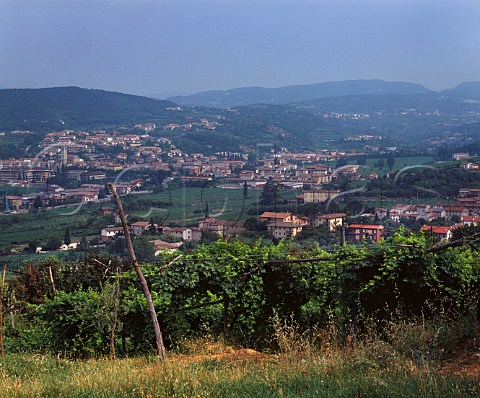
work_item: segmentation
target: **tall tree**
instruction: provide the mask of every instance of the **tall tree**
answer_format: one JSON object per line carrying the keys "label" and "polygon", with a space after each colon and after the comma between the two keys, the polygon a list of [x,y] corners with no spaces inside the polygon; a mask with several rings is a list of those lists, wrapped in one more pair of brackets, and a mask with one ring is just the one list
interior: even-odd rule
{"label": "tall tree", "polygon": [[375,166],[381,169],[383,169],[385,165],[385,161],[382,157],[381,159],[378,159],[378,160],[375,165],[377,165]]}
{"label": "tall tree", "polygon": [[150,233],[155,234],[157,233],[157,227],[152,217],[150,220],[150,225],[149,227]]}
{"label": "tall tree", "polygon": [[205,209],[205,219],[208,219],[209,217],[209,209],[208,202],[206,202]]}
{"label": "tall tree", "polygon": [[43,205],[43,203],[39,195],[37,195],[34,202],[33,207],[36,209],[38,209],[42,207]]}
{"label": "tall tree", "polygon": [[396,161],[394,157],[388,157],[387,160],[387,165],[390,171],[392,171],[392,170],[394,166]]}
{"label": "tall tree", "polygon": [[69,229],[68,225],[65,231],[64,240],[64,244],[68,246],[69,245],[71,244],[71,237]]}
{"label": "tall tree", "polygon": [[86,235],[83,235],[80,242],[79,246],[77,250],[82,251],[88,252],[89,248],[89,245],[87,240],[85,236]]}
{"label": "tall tree", "polygon": [[277,186],[273,181],[272,178],[269,178],[266,183],[263,189],[260,200],[260,204],[263,205],[274,205],[276,200],[276,196]]}

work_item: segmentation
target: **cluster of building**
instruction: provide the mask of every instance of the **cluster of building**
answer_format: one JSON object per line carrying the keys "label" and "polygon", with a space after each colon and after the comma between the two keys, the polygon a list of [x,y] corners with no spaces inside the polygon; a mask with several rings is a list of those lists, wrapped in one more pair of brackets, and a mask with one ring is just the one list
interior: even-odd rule
{"label": "cluster of building", "polygon": [[[330,166],[317,163],[323,161],[331,161],[350,156],[358,156],[356,152],[327,151],[296,153],[290,153],[284,147],[277,152],[270,148],[271,154],[253,164],[248,162],[248,155],[241,153],[223,152],[208,156],[201,153],[186,154],[176,147],[166,138],[149,135],[158,127],[151,123],[135,125],[135,129],[119,128],[110,132],[101,130],[83,131],[64,130],[48,133],[44,138],[40,146],[40,151],[36,156],[19,159],[0,160],[0,184],[36,188],[38,192],[24,197],[7,196],[8,209],[17,210],[31,208],[38,195],[45,206],[54,206],[74,201],[83,202],[98,200],[99,188],[125,168],[147,168],[151,170],[163,170],[171,172],[173,177],[188,182],[209,181],[213,178],[222,180],[222,188],[261,188],[270,180],[280,187],[288,189],[302,189],[307,186],[318,190],[305,191],[296,199],[314,203],[331,198],[339,192],[320,190],[322,185],[341,175],[354,180],[363,178],[356,165],[346,166],[335,173]],[[67,190],[60,186],[46,183],[51,178],[60,175],[66,183],[73,183],[78,188]],[[117,184],[117,190],[120,194],[127,193],[136,188],[129,183]],[[215,122],[200,120],[198,124],[206,128],[215,126]]]}
{"label": "cluster of building", "polygon": [[[47,134],[41,144],[40,152],[34,157],[10,160],[0,160],[0,183],[15,186],[28,186],[37,188],[37,192],[22,197],[5,194],[6,210],[27,210],[37,206],[39,200],[42,206],[53,206],[76,202],[87,202],[101,200],[106,181],[113,179],[115,173],[130,167],[170,171],[173,177],[186,182],[205,182],[221,178],[221,188],[262,188],[270,181],[280,188],[301,190],[301,194],[291,201],[306,203],[319,203],[334,199],[341,192],[333,189],[324,189],[324,185],[341,176],[350,180],[374,179],[379,177],[376,173],[362,174],[358,165],[346,165],[336,170],[322,163],[365,154],[353,151],[324,150],[316,152],[290,153],[284,148],[269,148],[265,156],[254,163],[250,162],[248,156],[242,153],[222,152],[211,155],[196,153],[187,154],[178,148],[168,139],[151,135],[152,131],[201,128],[214,130],[220,122],[204,120],[196,121],[192,119],[186,124],[169,124],[159,127],[152,123],[138,124],[134,129],[120,128],[110,132],[101,130],[83,131],[64,130]],[[430,221],[437,218],[451,219],[457,216],[461,225],[472,225],[478,222],[477,216],[480,212],[480,189],[461,189],[456,202],[434,204],[399,204],[389,209],[377,208],[374,214],[381,219],[387,217],[395,221],[405,219]],[[324,226],[330,233],[343,226],[346,214],[318,214],[308,218],[280,212],[266,212],[259,217],[273,237],[278,239],[295,237],[305,228],[318,228]],[[160,234],[176,236],[184,241],[198,241],[206,230],[225,238],[239,236],[245,229],[242,223],[206,218],[193,227],[181,227],[161,226],[142,221],[130,224],[130,232],[135,235],[141,235],[153,228]],[[384,234],[383,226],[374,224],[350,224],[345,228],[347,238],[356,241],[378,242]],[[141,188],[145,182],[139,179],[116,184],[117,192],[122,195]],[[62,186],[46,183],[49,178],[60,173],[69,182],[75,183],[76,189],[66,189]],[[105,242],[123,233],[122,227],[110,226],[101,230],[101,241]],[[426,226],[429,232],[448,238],[452,230]],[[480,164],[464,161],[459,165],[466,170],[479,170]],[[361,135],[350,139],[359,141],[381,140],[381,136]],[[453,157],[458,160],[467,160],[469,154],[457,153]],[[360,118],[369,116],[354,114],[347,117]],[[328,117],[344,117],[339,114]]]}
{"label": "cluster of building", "polygon": [[[37,207],[50,207],[61,206],[67,204],[93,202],[105,198],[105,184],[93,183],[87,183],[81,184],[78,188],[66,189],[56,184],[38,183],[36,184],[30,184],[30,187],[36,188],[36,192],[34,192],[20,196],[12,195],[8,195],[8,190],[5,199],[5,208],[7,211],[24,212]],[[115,185],[118,194],[123,195],[139,189],[143,186],[144,182],[142,179],[135,179],[130,181],[116,184]]]}
{"label": "cluster of building", "polygon": [[[303,217],[287,212],[265,212],[259,216],[259,221],[263,223],[270,234],[277,239],[292,238],[298,235],[306,228],[322,228],[328,232],[333,233],[345,225],[346,213],[324,214],[318,214],[308,217]],[[139,221],[129,224],[129,232],[133,235],[139,236],[150,231],[161,237],[167,235],[176,237],[183,241],[199,241],[206,231],[213,233],[222,238],[239,237],[245,230],[244,224],[240,222],[221,220],[214,218],[209,218],[198,221],[197,227],[173,227],[156,225],[146,221]],[[346,238],[352,241],[358,241],[379,242],[384,235],[384,229],[383,225],[367,224],[351,224],[346,227]],[[110,226],[102,229],[100,240],[104,243],[119,236],[123,236],[124,231],[122,226]],[[157,250],[164,249],[173,250],[179,247],[178,243],[173,244],[160,239],[152,240]]]}
{"label": "cluster of building", "polygon": [[[207,231],[212,232],[222,238],[226,238],[239,237],[245,230],[244,223],[240,222],[223,220],[212,218],[208,218],[199,221],[197,227],[179,227],[163,226],[144,221],[139,221],[129,224],[129,232],[134,235],[139,236],[147,232],[154,232],[160,235],[170,235],[181,239],[184,241],[200,241],[203,232]],[[102,229],[100,238],[101,242],[105,242],[111,239],[124,234],[123,227],[113,226],[109,226]]]}

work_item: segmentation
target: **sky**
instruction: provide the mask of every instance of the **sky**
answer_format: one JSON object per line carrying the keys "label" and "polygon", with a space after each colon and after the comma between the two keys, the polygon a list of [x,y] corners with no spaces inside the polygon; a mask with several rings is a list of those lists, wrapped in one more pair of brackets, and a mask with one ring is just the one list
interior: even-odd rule
{"label": "sky", "polygon": [[451,88],[463,81],[480,81],[480,1],[474,0],[151,0],[0,0],[0,86],[7,88],[32,88],[66,86],[93,88],[143,95],[165,97],[208,90],[253,86],[272,87],[355,79],[379,79],[420,83],[433,90]]}

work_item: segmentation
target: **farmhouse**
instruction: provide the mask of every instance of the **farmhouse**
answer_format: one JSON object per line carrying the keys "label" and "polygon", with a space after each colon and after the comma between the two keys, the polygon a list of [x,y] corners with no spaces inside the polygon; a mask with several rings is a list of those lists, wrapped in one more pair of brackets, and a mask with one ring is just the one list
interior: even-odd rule
{"label": "farmhouse", "polygon": [[375,242],[375,243],[379,242],[382,238],[384,233],[384,229],[383,225],[367,224],[350,224],[348,227],[348,238],[353,241],[361,241],[366,240],[370,242]]}

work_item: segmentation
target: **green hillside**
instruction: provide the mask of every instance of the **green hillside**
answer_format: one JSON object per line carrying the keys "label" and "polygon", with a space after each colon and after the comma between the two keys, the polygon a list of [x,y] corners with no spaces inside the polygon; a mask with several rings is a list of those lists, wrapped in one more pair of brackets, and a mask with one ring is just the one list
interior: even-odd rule
{"label": "green hillside", "polygon": [[103,127],[107,125],[118,125],[133,122],[135,123],[171,119],[175,112],[165,109],[175,105],[168,101],[155,100],[144,97],[100,90],[84,89],[76,87],[60,87],[56,88],[34,89],[6,89],[0,90],[0,130],[24,130],[47,131],[58,129],[93,128]]}
{"label": "green hillside", "polygon": [[[198,123],[189,128],[179,128],[172,130],[157,130],[154,134],[169,138],[178,146],[187,152],[198,152],[211,153],[222,151],[238,151],[245,148],[254,148],[262,144],[272,144],[292,150],[303,149],[324,149],[340,141],[347,136],[371,133],[385,137],[383,145],[409,144],[422,145],[421,140],[442,135],[446,137],[456,134],[464,137],[455,144],[461,145],[471,140],[478,141],[480,104],[469,96],[458,91],[438,93],[429,91],[407,83],[390,83],[376,80],[326,83],[320,85],[320,91],[309,86],[295,86],[295,97],[303,100],[290,104],[261,103],[225,109],[197,106],[180,108],[172,102],[113,92],[72,87],[37,89],[0,89],[0,131],[31,130],[38,134],[30,135],[3,135],[0,142],[4,156],[9,157],[23,152],[25,147],[36,144],[42,137],[43,133],[55,130],[113,128],[120,126],[131,127],[137,123],[152,122],[160,126],[171,123],[184,126],[204,119],[220,123],[213,129],[204,127]],[[285,100],[293,98],[287,88],[277,89]],[[305,100],[309,96],[322,94],[330,97]]]}

